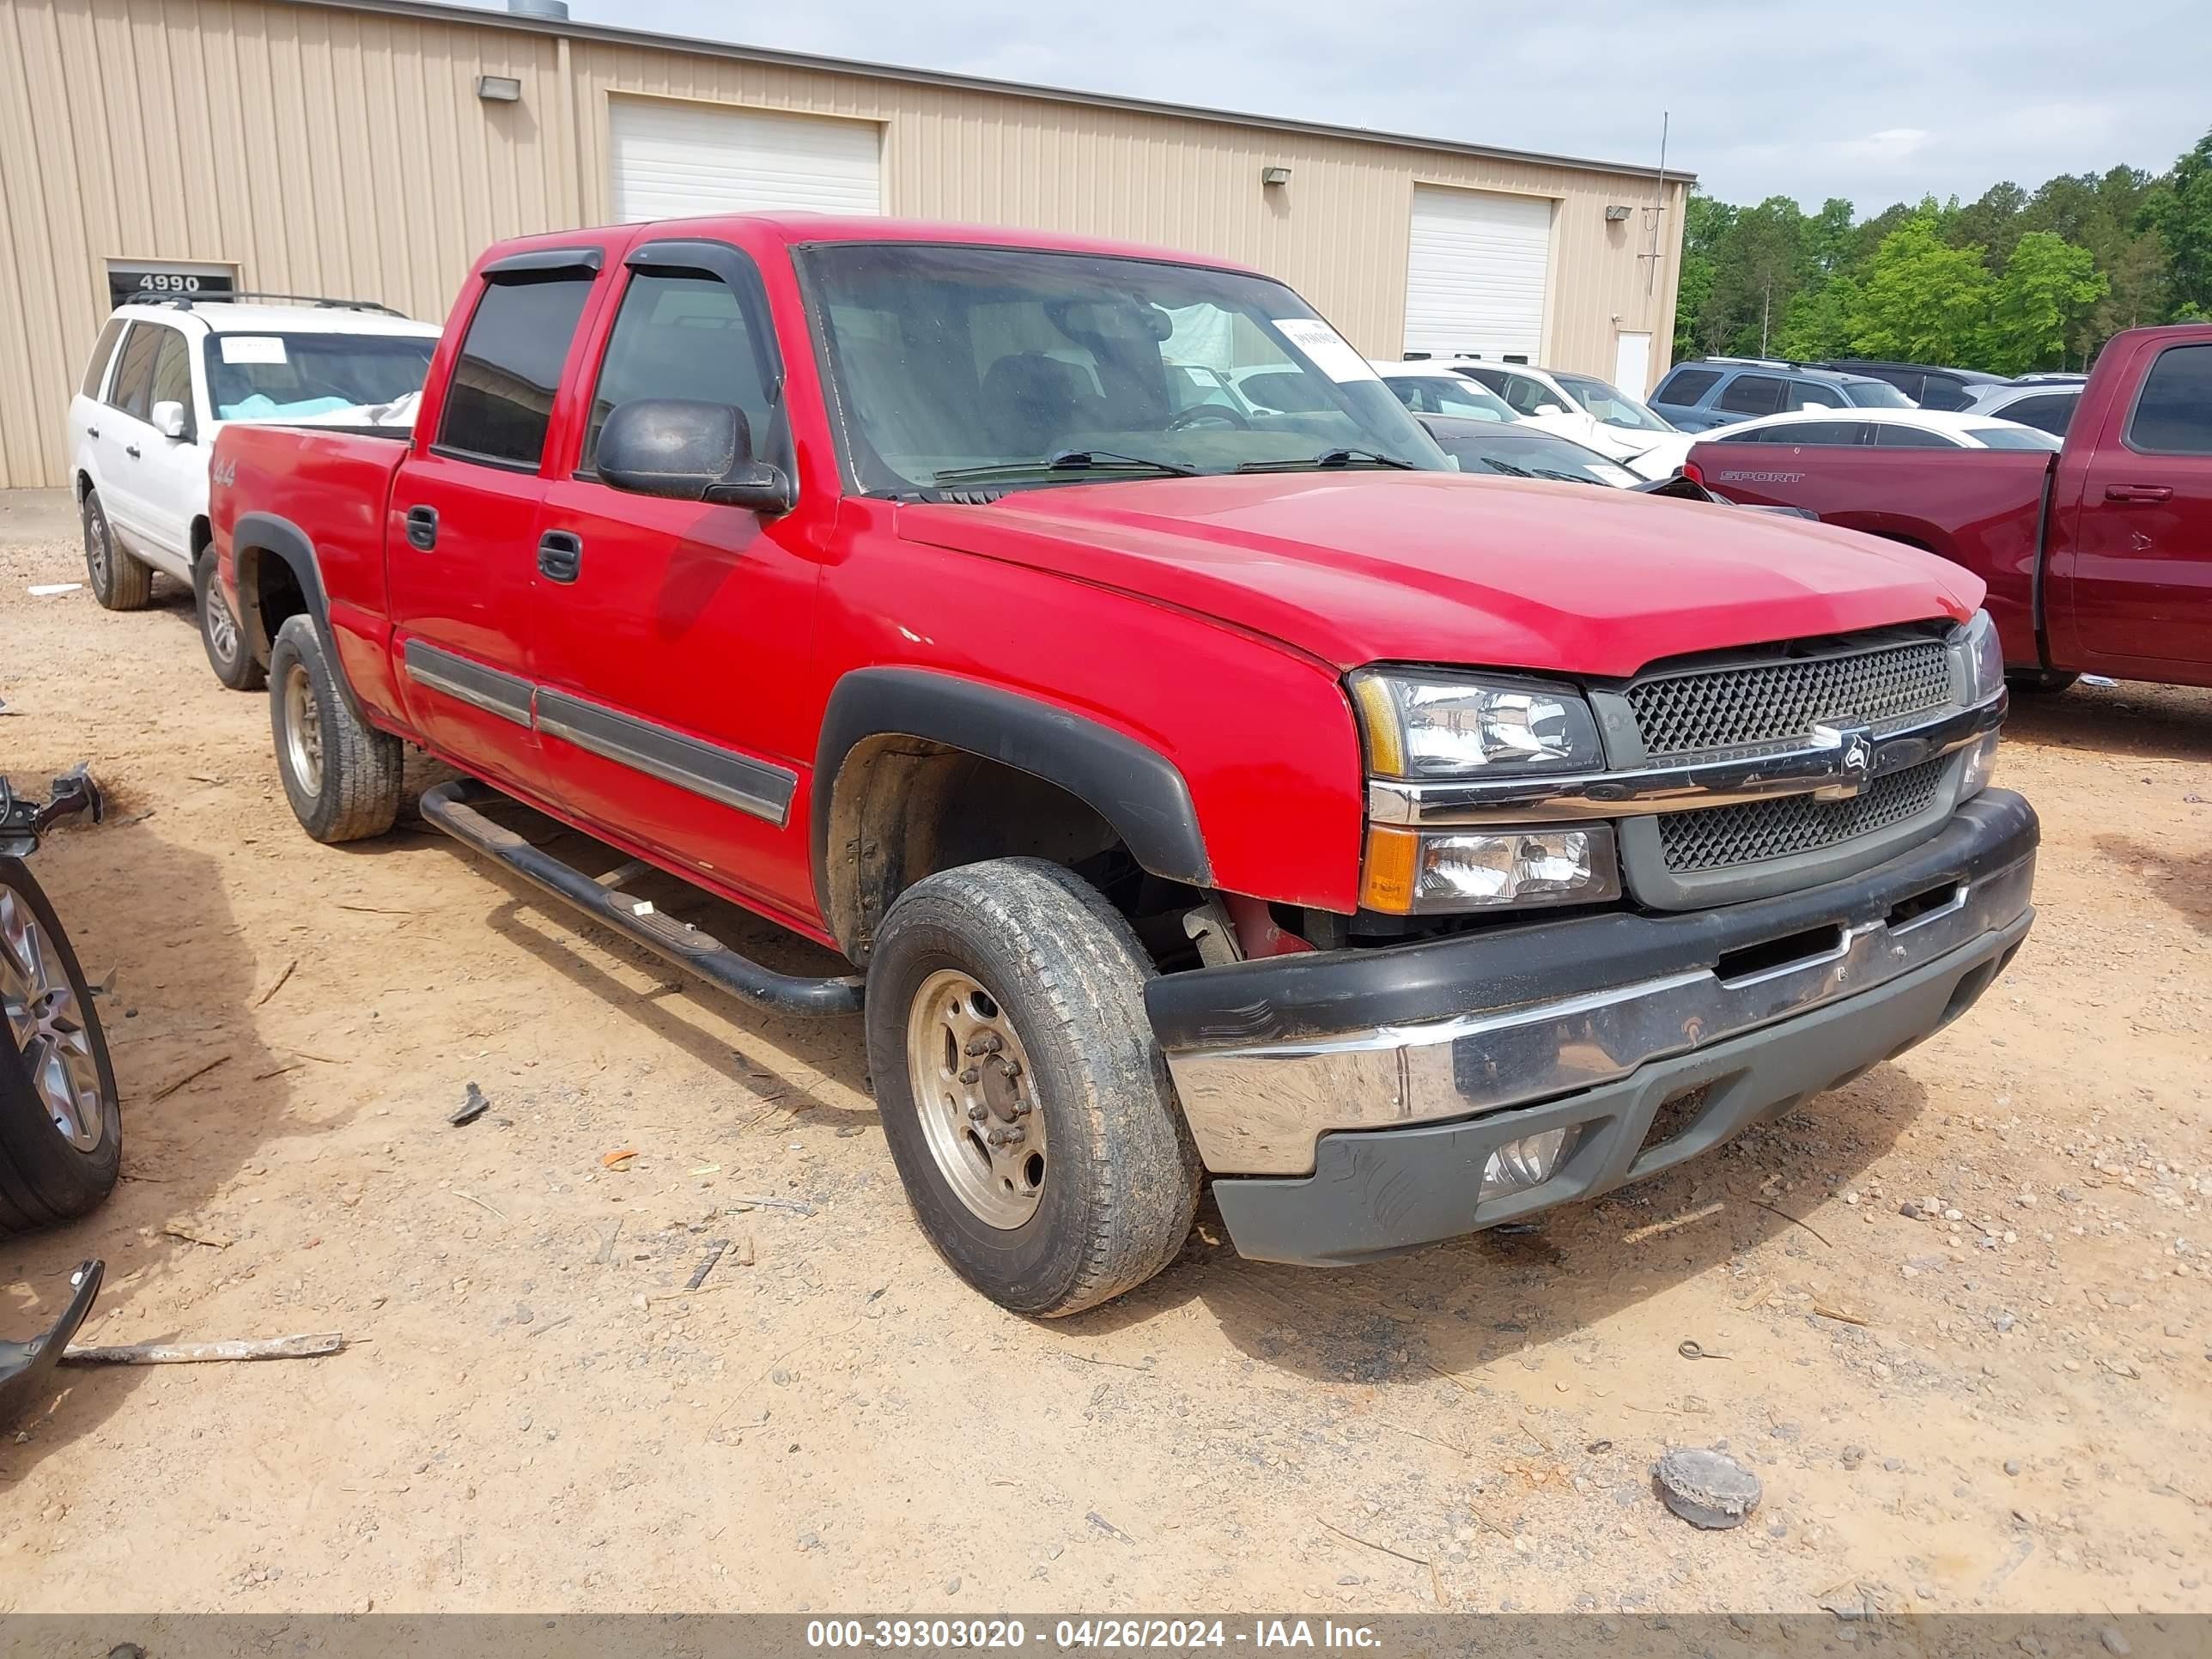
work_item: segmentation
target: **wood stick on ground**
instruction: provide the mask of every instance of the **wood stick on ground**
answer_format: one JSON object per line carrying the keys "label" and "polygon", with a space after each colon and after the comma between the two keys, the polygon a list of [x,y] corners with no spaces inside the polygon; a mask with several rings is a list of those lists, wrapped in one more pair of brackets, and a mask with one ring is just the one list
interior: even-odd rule
{"label": "wood stick on ground", "polygon": [[737,1212],[749,1207],[780,1208],[805,1217],[811,1217],[817,1213],[815,1206],[802,1201],[775,1196],[736,1195],[732,1199],[728,1212]]}
{"label": "wood stick on ground", "polygon": [[1721,1212],[1725,1206],[1723,1200],[1716,1200],[1701,1208],[1668,1219],[1646,1224],[1623,1233],[1620,1239],[1623,1243],[1632,1243],[1688,1225]]}
{"label": "wood stick on ground", "polygon": [[1446,1604],[1440,1575],[1432,1560],[1407,1553],[1348,1532],[1316,1516],[1316,1520],[1327,1529],[1348,1540],[1406,1562],[1427,1568],[1431,1577],[1432,1590],[1438,1607]]}
{"label": "wood stick on ground", "polygon": [[1868,1317],[1815,1298],[1811,1306],[1811,1312],[1819,1316],[1860,1327],[1870,1327],[1873,1322]]}
{"label": "wood stick on ground", "polygon": [[236,1241],[228,1236],[199,1231],[185,1223],[173,1223],[164,1225],[161,1231],[165,1236],[218,1249],[229,1248]]}
{"label": "wood stick on ground", "polygon": [[690,1291],[698,1291],[723,1255],[731,1247],[731,1241],[726,1238],[711,1242],[708,1251],[690,1276],[686,1287]]}
{"label": "wood stick on ground", "polygon": [[169,1097],[197,1079],[228,1062],[232,1056],[226,1053],[202,1065],[192,1071],[157,1090],[150,1097],[150,1102],[159,1102]]}
{"label": "wood stick on ground", "polygon": [[236,1340],[198,1343],[73,1346],[65,1351],[59,1363],[85,1364],[180,1364],[311,1358],[337,1353],[346,1346],[342,1333],[331,1332],[258,1340]]}
{"label": "wood stick on ground", "polygon": [[503,1222],[508,1219],[505,1213],[487,1201],[462,1189],[451,1188],[454,1194],[477,1205]]}
{"label": "wood stick on ground", "polygon": [[264,1006],[283,988],[298,966],[298,958],[290,959],[270,988],[256,1000],[254,1006],[258,1007]]}
{"label": "wood stick on ground", "polygon": [[1833,1248],[1831,1241],[1809,1224],[1773,1205],[1754,1198],[1747,1201],[1787,1221],[1809,1233],[1825,1246]]}

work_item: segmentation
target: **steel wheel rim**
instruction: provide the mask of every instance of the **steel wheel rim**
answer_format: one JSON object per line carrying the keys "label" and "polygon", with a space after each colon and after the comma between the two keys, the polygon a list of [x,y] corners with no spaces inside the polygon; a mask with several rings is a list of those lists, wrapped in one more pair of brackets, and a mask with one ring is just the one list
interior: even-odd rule
{"label": "steel wheel rim", "polygon": [[88,1153],[97,1150],[106,1133],[105,1101],[86,1011],[70,980],[60,954],[20,892],[0,883],[0,1012],[49,1121],[75,1149]]}
{"label": "steel wheel rim", "polygon": [[237,653],[239,640],[237,626],[224,599],[218,583],[211,576],[206,589],[205,617],[210,641],[216,655],[226,663],[233,661]]}
{"label": "steel wheel rim", "polygon": [[283,689],[287,764],[305,793],[319,796],[323,777],[323,745],[319,706],[306,665],[295,662],[290,665]]}
{"label": "steel wheel rim", "polygon": [[1048,1169],[1046,1126],[1030,1093],[1034,1080],[1024,1048],[1002,1005],[974,977],[957,969],[933,972],[916,991],[908,1010],[907,1052],[913,1097],[931,1153],[948,1185],[975,1218],[1000,1231],[1018,1229],[1033,1218],[1042,1197]]}
{"label": "steel wheel rim", "polygon": [[86,547],[89,572],[95,584],[103,586],[107,580],[109,560],[108,531],[103,516],[96,511],[87,517],[86,525]]}

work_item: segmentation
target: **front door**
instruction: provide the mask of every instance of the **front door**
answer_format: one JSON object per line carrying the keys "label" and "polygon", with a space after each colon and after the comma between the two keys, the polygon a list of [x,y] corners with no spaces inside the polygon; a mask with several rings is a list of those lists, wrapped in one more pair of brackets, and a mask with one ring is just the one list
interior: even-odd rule
{"label": "front door", "polygon": [[595,264],[549,264],[536,258],[504,270],[498,263],[479,273],[479,292],[437,410],[423,411],[436,430],[420,432],[394,483],[385,543],[395,644],[408,709],[420,732],[453,758],[496,781],[533,793],[544,782],[532,717],[529,641],[537,590],[536,526],[545,489],[540,472],[562,373],[598,274]]}
{"label": "front door", "polygon": [[548,485],[540,533],[558,579],[540,580],[536,653],[540,737],[563,796],[586,817],[622,824],[643,846],[772,909],[805,920],[814,908],[799,781],[811,764],[813,726],[807,708],[812,609],[820,569],[805,537],[809,506],[773,520],[744,508],[647,496],[612,488],[595,471],[598,434],[616,406],[640,398],[680,398],[735,405],[746,416],[754,456],[793,470],[779,355],[757,270],[745,253],[726,243],[684,240],[645,242],[628,255],[570,467]]}
{"label": "front door", "polygon": [[164,325],[140,321],[132,324],[124,341],[106,395],[107,403],[97,422],[96,453],[101,503],[113,535],[135,553],[151,545],[146,528],[149,511],[143,459],[153,437],[150,415],[155,362],[165,340],[178,337],[176,331]]}
{"label": "front door", "polygon": [[2086,470],[2069,560],[2053,565],[2058,601],[2069,605],[2083,651],[2106,666],[2133,660],[2212,663],[2212,341],[2168,346],[2153,359],[2133,407],[2115,407],[2099,440]]}
{"label": "front door", "polygon": [[1617,336],[1614,372],[1612,383],[1632,398],[1643,400],[1650,387],[1650,358],[1652,337],[1650,332],[1621,331]]}

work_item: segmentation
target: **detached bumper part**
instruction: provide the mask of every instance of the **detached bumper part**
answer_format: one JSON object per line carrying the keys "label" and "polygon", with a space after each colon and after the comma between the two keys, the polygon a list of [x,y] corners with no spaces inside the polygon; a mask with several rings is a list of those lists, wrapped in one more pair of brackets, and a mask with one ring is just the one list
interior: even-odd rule
{"label": "detached bumper part", "polygon": [[1147,1003],[1224,1217],[1240,1253],[1261,1260],[1334,1265],[1385,1255],[1602,1192],[1686,1158],[1909,1048],[1966,1010],[2008,963],[2031,926],[2036,817],[2019,796],[1992,789],[1968,804],[1924,846],[1844,882],[1725,909],[1654,918],[1622,914],[1507,929],[1393,950],[1279,958],[1154,980]]}
{"label": "detached bumper part", "polygon": [[95,1258],[82,1263],[71,1276],[72,1295],[57,1322],[43,1334],[26,1343],[0,1340],[0,1429],[10,1428],[50,1392],[52,1376],[70,1342],[91,1313],[104,1275],[104,1262]]}

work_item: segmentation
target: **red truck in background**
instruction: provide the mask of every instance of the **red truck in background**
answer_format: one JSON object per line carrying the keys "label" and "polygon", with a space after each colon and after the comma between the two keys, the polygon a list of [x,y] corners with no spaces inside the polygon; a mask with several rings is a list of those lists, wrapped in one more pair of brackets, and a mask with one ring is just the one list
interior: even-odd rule
{"label": "red truck in background", "polygon": [[2116,335],[2099,355],[2060,453],[1875,447],[1823,422],[1826,444],[1733,440],[1725,432],[1692,447],[1686,471],[1740,501],[1809,508],[1822,520],[1931,550],[1981,575],[2015,685],[2061,690],[2081,673],[2193,685],[2212,684],[2212,324],[2135,329]]}
{"label": "red truck in background", "polygon": [[[1280,283],[1217,261],[1034,233],[801,216],[729,217],[539,236],[495,246],[470,273],[436,352],[411,435],[231,426],[218,439],[212,507],[220,580],[268,681],[277,771],[301,823],[326,842],[379,834],[394,821],[407,743],[469,775],[423,795],[425,817],[589,915],[752,1004],[786,1013],[861,1013],[888,1146],[923,1230],[957,1272],[1018,1312],[1072,1313],[1140,1283],[1181,1250],[1205,1179],[1244,1255],[1298,1263],[1353,1262],[1513,1218],[1668,1167],[1912,1045],[1973,1004],[2030,927],[2036,816],[1989,779],[2008,694],[1979,579],[1942,560],[1801,520],[1630,493],[1459,474],[1352,348]],[[643,866],[672,874],[842,953],[855,973],[776,972],[634,895]],[[1193,365],[1297,383],[1278,412],[1189,401]],[[562,861],[501,818],[519,802],[610,844],[599,870]]]}

